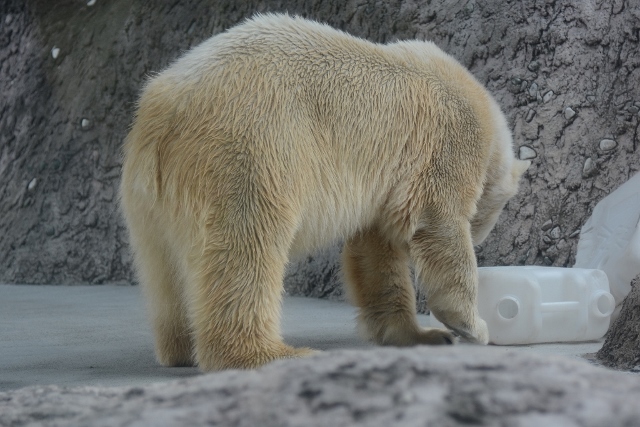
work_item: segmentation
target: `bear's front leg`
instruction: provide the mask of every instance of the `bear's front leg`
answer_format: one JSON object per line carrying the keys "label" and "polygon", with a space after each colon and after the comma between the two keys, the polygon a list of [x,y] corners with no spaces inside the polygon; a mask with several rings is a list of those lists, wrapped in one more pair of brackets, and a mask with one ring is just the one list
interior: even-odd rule
{"label": "bear's front leg", "polygon": [[366,337],[381,345],[408,346],[423,344],[440,345],[453,344],[456,340],[450,331],[433,328],[422,328],[417,324],[415,304],[415,295],[409,272],[409,255],[407,246],[395,244],[387,239],[375,227],[360,232],[347,241],[343,250],[343,268],[345,283],[351,302],[359,308],[358,321],[360,329]]}
{"label": "bear's front leg", "polygon": [[478,271],[472,241],[469,222],[465,219],[443,215],[440,217],[432,216],[427,220],[428,225],[416,232],[410,243],[410,253],[415,263],[416,271],[426,292],[428,306],[434,316],[450,329],[469,341],[487,345],[489,336],[486,322],[479,317],[477,303]]}

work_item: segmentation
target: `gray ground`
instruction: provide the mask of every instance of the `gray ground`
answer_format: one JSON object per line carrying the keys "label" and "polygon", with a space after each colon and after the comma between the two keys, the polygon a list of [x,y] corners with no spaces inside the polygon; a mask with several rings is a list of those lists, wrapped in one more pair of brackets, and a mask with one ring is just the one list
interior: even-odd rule
{"label": "gray ground", "polygon": [[[144,315],[140,287],[112,286],[56,286],[0,285],[0,391],[38,384],[55,384],[64,386],[91,385],[139,385],[197,375],[196,368],[167,368],[159,366],[154,360],[152,336]],[[370,344],[360,340],[355,330],[354,309],[346,303],[288,296],[284,302],[283,325],[285,340],[292,345],[312,347],[323,350],[373,348]],[[518,350],[531,353],[560,355],[580,360],[583,354],[596,352],[602,346],[601,342],[507,347],[495,347],[496,351]],[[421,323],[428,324],[428,316],[420,316]]]}

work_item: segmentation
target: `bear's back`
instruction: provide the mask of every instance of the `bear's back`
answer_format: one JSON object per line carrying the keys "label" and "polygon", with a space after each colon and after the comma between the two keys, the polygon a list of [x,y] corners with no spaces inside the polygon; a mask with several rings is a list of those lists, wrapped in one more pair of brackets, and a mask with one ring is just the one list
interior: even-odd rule
{"label": "bear's back", "polygon": [[[141,98],[138,119],[130,140],[147,158],[156,176],[155,195],[163,188],[176,195],[184,193],[180,185],[190,183],[196,198],[206,200],[213,194],[236,194],[238,185],[250,177],[273,186],[273,192],[288,190],[303,214],[294,248],[316,247],[336,237],[345,236],[375,219],[390,198],[402,198],[403,189],[392,195],[399,182],[413,182],[422,171],[433,167],[433,152],[441,165],[460,163],[458,154],[486,160],[488,145],[481,142],[490,133],[477,128],[491,121],[485,91],[457,62],[429,42],[401,42],[385,45],[371,43],[318,23],[284,15],[261,15],[224,33],[212,37],[190,51],[149,82]],[[469,134],[463,139],[444,133],[463,130]]]}
{"label": "bear's back", "polygon": [[330,61],[341,62],[349,62],[352,67],[357,65],[357,61],[364,67],[382,54],[380,46],[352,36],[321,23],[278,14],[267,14],[254,17],[242,24],[210,38],[189,51],[168,68],[165,73],[180,76],[200,76],[217,68],[234,64],[242,64],[249,68],[258,66],[264,71],[271,70],[280,71],[304,68],[311,71],[314,67],[325,68],[331,65]]}

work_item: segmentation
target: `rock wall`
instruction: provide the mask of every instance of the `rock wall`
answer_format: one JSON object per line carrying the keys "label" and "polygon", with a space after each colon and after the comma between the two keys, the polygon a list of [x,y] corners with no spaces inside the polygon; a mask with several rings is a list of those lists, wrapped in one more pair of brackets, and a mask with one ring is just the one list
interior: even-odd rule
{"label": "rock wall", "polygon": [[[0,84],[4,91],[0,101],[0,283],[129,283],[134,281],[123,223],[117,211],[117,192],[120,170],[120,147],[130,122],[138,91],[147,74],[164,68],[184,50],[258,12],[285,11],[319,20],[378,43],[411,38],[430,39],[460,60],[495,95],[512,124],[518,156],[534,161],[525,176],[520,193],[508,205],[495,230],[477,252],[480,265],[533,264],[572,266],[579,229],[597,202],[640,169],[639,128],[640,92],[640,3],[621,0],[560,1],[522,0],[497,0],[460,2],[320,0],[151,2],[62,0],[5,0],[0,18]],[[339,298],[336,275],[337,247],[293,265],[287,277],[289,291]]]}
{"label": "rock wall", "polygon": [[578,426],[636,426],[640,415],[640,383],[635,375],[617,373],[576,361],[484,347],[460,346],[445,348],[386,349],[333,352],[307,359],[276,362],[256,371],[231,371],[149,386],[120,388],[35,386],[0,394],[0,425],[13,426],[147,426],[152,425],[227,426],[444,426],[536,426],[555,427]]}

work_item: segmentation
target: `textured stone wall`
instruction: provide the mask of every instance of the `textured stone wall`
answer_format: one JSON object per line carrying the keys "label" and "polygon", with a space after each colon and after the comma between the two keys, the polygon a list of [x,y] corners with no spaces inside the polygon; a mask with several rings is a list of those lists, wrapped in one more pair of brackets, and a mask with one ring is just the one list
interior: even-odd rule
{"label": "textured stone wall", "polygon": [[[138,91],[147,74],[164,68],[184,50],[258,12],[285,11],[324,21],[353,34],[378,42],[411,38],[430,39],[461,61],[493,93],[503,108],[513,128],[518,156],[533,160],[518,196],[509,203],[491,237],[477,250],[480,265],[539,264],[562,266],[572,265],[579,229],[597,202],[640,169],[639,128],[640,92],[640,3],[621,0],[562,1],[500,0],[453,2],[327,0],[144,2],[123,0],[97,1],[90,7],[86,1],[9,0],[2,3],[0,21],[0,161],[0,281],[7,283],[96,283],[133,281],[125,230],[117,209],[117,188],[120,171],[120,147],[130,122]],[[289,290],[336,298],[337,248],[295,264],[288,275]]]}

